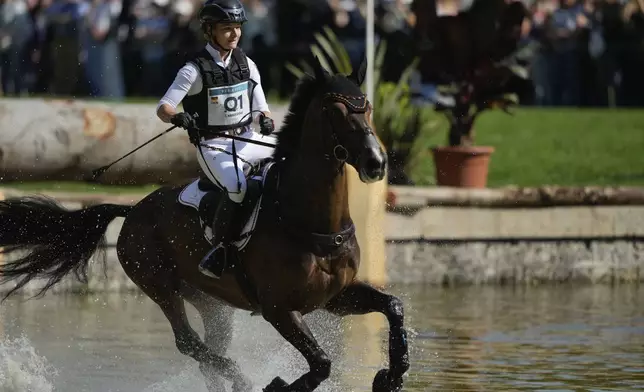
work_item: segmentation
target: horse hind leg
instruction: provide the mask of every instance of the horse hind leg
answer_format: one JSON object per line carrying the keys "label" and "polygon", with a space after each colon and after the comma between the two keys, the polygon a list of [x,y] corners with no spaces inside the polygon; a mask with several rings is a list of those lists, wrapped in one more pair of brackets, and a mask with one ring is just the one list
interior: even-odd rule
{"label": "horse hind leg", "polygon": [[150,298],[159,306],[171,325],[174,334],[176,346],[179,352],[194,359],[200,364],[205,363],[212,367],[220,375],[233,383],[233,392],[252,392],[252,385],[243,375],[235,362],[215,352],[206,345],[190,325],[187,316],[184,301],[179,291],[174,266],[167,258],[163,257],[155,246],[144,246],[155,241],[145,236],[146,231],[141,231],[135,235],[130,235],[124,224],[117,247],[118,255],[124,270],[133,282]]}
{"label": "horse hind leg", "polygon": [[345,289],[327,304],[326,309],[331,312],[340,316],[365,314],[373,312],[380,312],[386,316],[390,325],[389,340],[389,369],[383,369],[379,371],[374,379],[372,388],[373,392],[397,392],[402,390],[403,381],[402,377],[410,367],[408,351],[407,333],[404,327],[404,314],[403,303],[399,298],[382,292],[363,282],[356,281]]}
{"label": "horse hind leg", "polygon": [[[201,317],[204,327],[205,332],[204,337],[204,342],[212,352],[220,356],[225,356],[233,337],[233,318],[235,309],[214,298],[211,297],[200,291],[191,289],[189,290],[182,290],[187,301],[195,307]],[[204,377],[207,388],[209,392],[225,392],[224,380],[219,373],[216,368],[205,362],[200,362],[200,369]]]}
{"label": "horse hind leg", "polygon": [[190,326],[185,309],[185,305],[183,300],[178,294],[174,294],[161,300],[156,301],[170,323],[175,336],[176,346],[179,352],[193,358],[200,364],[202,370],[206,364],[212,371],[233,383],[233,392],[248,392],[252,391],[252,385],[248,379],[243,375],[238,365],[232,360],[223,356],[219,355],[204,343],[194,329]]}

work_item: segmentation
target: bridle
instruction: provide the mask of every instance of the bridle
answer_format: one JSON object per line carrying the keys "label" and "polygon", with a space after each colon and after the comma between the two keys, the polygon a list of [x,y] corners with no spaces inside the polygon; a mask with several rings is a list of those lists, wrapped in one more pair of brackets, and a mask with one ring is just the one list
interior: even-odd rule
{"label": "bridle", "polygon": [[[339,169],[347,162],[351,164],[355,164],[359,161],[361,153],[352,156],[342,142],[337,130],[339,127],[334,126],[333,121],[333,117],[329,113],[327,102],[335,103],[340,102],[347,108],[349,115],[357,113],[366,113],[369,107],[369,103],[366,95],[353,96],[334,92],[324,93],[322,100],[322,111],[330,124],[332,141],[335,145],[332,150],[333,156],[340,164]],[[370,126],[360,130],[368,136],[374,134]]]}
{"label": "bridle", "polygon": [[[351,221],[343,230],[333,233],[324,233],[306,232],[286,224],[287,220],[278,212],[279,220],[282,224],[287,234],[296,239],[299,243],[308,245],[312,253],[319,257],[336,257],[350,250],[350,241],[355,235],[356,225]],[[352,157],[341,141],[341,136],[336,131],[341,128],[334,126],[333,117],[330,113],[328,105],[339,102],[345,105],[349,113],[346,117],[356,113],[366,113],[370,107],[366,95],[353,96],[334,92],[324,93],[321,100],[323,115],[330,124],[332,141],[335,145],[332,151],[333,157],[339,164],[335,176],[340,173],[346,162],[353,164],[359,161],[361,152]],[[374,135],[370,126],[362,129],[365,135]],[[332,158],[327,155],[327,160]]]}

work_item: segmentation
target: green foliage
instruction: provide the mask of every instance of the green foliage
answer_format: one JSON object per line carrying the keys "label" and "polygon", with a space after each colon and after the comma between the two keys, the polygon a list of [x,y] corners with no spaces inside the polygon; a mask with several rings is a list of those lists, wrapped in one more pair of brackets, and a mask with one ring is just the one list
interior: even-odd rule
{"label": "green foliage", "polygon": [[[333,31],[326,25],[323,29],[323,34],[319,32],[315,33],[314,36],[317,43],[312,44],[310,47],[312,54],[317,57],[321,64],[327,71],[348,74],[352,73],[352,68],[349,56],[347,52]],[[285,67],[299,79],[306,73],[313,75],[313,69],[309,64],[304,61],[300,61],[300,68],[288,62]],[[382,64],[382,56],[380,56],[380,61]]]}
{"label": "green foliage", "polygon": [[[374,95],[372,104],[373,108],[372,120],[377,134],[388,151],[419,151],[423,149],[414,148],[417,118],[421,113],[411,102],[409,80],[418,63],[418,59],[414,60],[404,71],[398,83],[384,82],[381,79],[383,62],[387,46],[386,41],[382,41],[376,46],[374,64]],[[326,70],[333,73],[342,73],[347,75],[352,72],[352,68],[347,51],[330,28],[324,26],[323,33],[315,33],[316,43],[311,45],[311,52]],[[313,74],[312,66],[304,61],[299,61],[299,67],[291,63],[286,63],[286,67],[296,78],[301,78],[305,73]],[[436,121],[420,122],[422,129],[430,130],[434,132],[439,131],[434,127],[425,125],[435,124]],[[419,161],[410,155],[410,162]],[[406,137],[411,131],[415,137]],[[427,118],[427,113],[422,114]]]}

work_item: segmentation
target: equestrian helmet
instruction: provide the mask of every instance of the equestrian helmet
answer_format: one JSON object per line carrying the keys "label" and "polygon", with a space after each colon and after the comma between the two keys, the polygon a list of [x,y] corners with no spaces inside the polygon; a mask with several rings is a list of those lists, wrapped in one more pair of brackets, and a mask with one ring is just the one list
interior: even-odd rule
{"label": "equestrian helmet", "polygon": [[247,21],[247,19],[244,7],[239,0],[206,0],[199,13],[199,19],[202,24],[208,22],[213,23],[243,23]]}

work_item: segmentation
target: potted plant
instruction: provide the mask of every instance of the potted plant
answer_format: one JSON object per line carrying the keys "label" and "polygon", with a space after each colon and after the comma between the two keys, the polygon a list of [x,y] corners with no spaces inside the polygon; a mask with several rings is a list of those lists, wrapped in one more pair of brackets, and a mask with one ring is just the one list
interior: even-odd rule
{"label": "potted plant", "polygon": [[421,53],[422,88],[435,87],[431,94],[416,91],[415,95],[427,98],[434,102],[434,110],[445,115],[449,128],[447,145],[432,148],[437,185],[463,187],[483,187],[487,185],[488,168],[493,146],[475,146],[475,122],[482,112],[489,109],[499,108],[510,114],[509,107],[518,103],[518,93],[529,83],[526,65],[534,50],[533,44],[518,48],[523,23],[528,14],[526,9],[520,1],[508,3],[504,0],[476,0],[470,9],[450,15],[433,15],[421,23],[421,42],[424,48]]}
{"label": "potted plant", "polygon": [[[374,108],[372,119],[375,130],[388,155],[388,183],[398,185],[409,185],[414,184],[407,174],[407,166],[418,161],[422,152],[416,145],[418,132],[431,132],[433,124],[418,126],[418,119],[422,117],[420,109],[412,103],[409,80],[418,63],[418,59],[413,60],[405,69],[397,82],[383,82],[381,77],[383,60],[386,52],[387,45],[386,41],[382,41],[377,44],[374,65],[374,95],[372,104]],[[315,34],[316,43],[311,45],[311,53],[317,57],[323,67],[329,71],[350,74],[353,69],[347,52],[330,28],[324,27],[322,32]],[[299,67],[291,63],[286,63],[286,68],[298,78],[303,76],[304,72],[313,73],[311,66],[302,60]]]}

